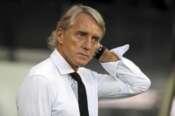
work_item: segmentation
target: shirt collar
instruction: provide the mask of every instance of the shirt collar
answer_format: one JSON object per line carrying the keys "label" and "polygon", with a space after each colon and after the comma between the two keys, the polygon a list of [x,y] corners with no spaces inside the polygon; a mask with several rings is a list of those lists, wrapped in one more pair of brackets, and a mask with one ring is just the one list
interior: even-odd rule
{"label": "shirt collar", "polygon": [[50,56],[51,60],[56,66],[59,71],[62,75],[67,74],[71,74],[69,73],[75,72],[73,69],[64,58],[59,52],[57,49],[55,49]]}

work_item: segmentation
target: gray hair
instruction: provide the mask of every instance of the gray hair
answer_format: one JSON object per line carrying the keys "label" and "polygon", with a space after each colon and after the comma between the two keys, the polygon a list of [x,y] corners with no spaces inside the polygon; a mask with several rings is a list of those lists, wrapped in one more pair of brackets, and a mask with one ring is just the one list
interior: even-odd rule
{"label": "gray hair", "polygon": [[105,33],[105,23],[101,15],[98,11],[91,7],[79,4],[80,5],[74,5],[69,9],[68,10],[61,18],[57,23],[56,28],[51,34],[48,40],[49,49],[50,48],[52,49],[57,47],[58,43],[56,38],[57,38],[56,32],[60,29],[67,30],[69,27],[74,21],[76,17],[77,16],[81,13],[85,13],[91,16],[92,16],[92,17],[97,23],[99,25],[103,32],[103,37]]}

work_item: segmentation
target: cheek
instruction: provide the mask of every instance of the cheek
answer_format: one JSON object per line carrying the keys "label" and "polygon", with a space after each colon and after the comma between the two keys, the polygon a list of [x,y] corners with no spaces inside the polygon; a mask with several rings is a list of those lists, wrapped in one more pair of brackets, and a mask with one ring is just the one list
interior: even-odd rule
{"label": "cheek", "polygon": [[96,48],[95,48],[91,50],[91,54],[93,57],[96,51]]}
{"label": "cheek", "polygon": [[63,43],[65,47],[69,48],[69,50],[71,50],[75,47],[73,46],[76,46],[76,43],[74,39],[72,38],[74,37],[69,36],[65,36]]}

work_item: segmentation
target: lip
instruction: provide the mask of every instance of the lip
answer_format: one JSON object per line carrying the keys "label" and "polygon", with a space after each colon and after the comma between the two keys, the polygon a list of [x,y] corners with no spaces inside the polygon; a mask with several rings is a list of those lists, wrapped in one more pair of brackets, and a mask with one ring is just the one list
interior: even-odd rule
{"label": "lip", "polygon": [[89,58],[89,55],[81,53],[79,53],[79,55]]}

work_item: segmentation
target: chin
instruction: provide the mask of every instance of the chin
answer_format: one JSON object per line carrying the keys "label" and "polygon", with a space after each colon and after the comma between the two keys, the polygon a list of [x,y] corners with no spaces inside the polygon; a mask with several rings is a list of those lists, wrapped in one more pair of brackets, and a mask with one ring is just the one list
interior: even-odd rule
{"label": "chin", "polygon": [[88,64],[88,62],[82,62],[84,63],[79,63],[80,66],[84,66]]}
{"label": "chin", "polygon": [[88,64],[90,62],[88,61],[80,61],[77,63],[81,66],[84,66]]}

